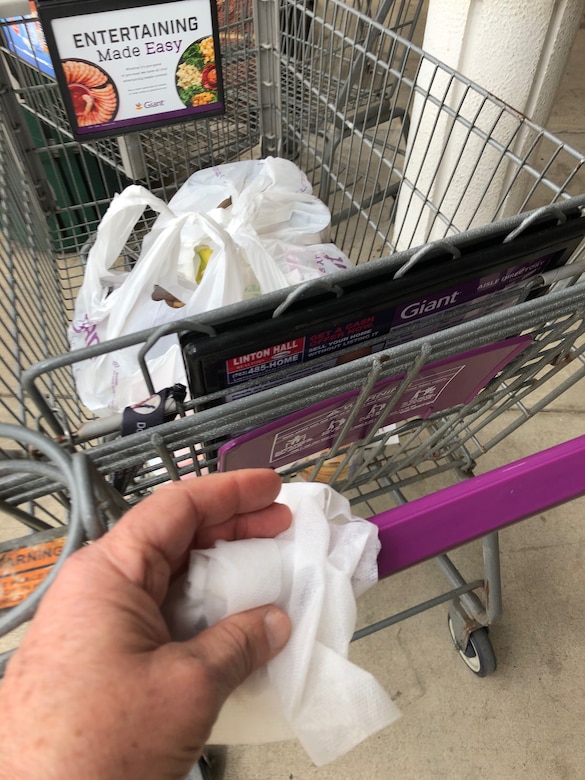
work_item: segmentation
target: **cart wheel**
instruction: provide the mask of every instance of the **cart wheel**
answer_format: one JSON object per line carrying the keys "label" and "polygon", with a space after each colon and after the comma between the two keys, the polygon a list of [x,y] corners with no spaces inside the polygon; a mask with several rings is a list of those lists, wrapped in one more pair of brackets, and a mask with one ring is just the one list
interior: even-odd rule
{"label": "cart wheel", "polygon": [[186,779],[187,780],[211,780],[212,776],[210,763],[205,755],[203,755],[192,769]]}
{"label": "cart wheel", "polygon": [[490,639],[488,628],[484,627],[475,630],[469,636],[467,645],[464,651],[460,650],[457,645],[451,619],[449,616],[448,621],[449,631],[456,648],[464,662],[471,671],[479,677],[485,677],[495,672],[497,666],[495,653]]}

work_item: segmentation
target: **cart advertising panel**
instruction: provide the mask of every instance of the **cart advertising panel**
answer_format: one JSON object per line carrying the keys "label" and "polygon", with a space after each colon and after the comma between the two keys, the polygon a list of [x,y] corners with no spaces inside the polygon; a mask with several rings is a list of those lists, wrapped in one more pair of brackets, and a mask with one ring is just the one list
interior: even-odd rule
{"label": "cart advertising panel", "polygon": [[78,140],[111,136],[126,132],[221,114],[225,111],[218,40],[216,7],[213,0],[180,0],[173,2],[122,3],[113,0],[109,2],[58,3],[41,6],[40,15],[73,132]]}

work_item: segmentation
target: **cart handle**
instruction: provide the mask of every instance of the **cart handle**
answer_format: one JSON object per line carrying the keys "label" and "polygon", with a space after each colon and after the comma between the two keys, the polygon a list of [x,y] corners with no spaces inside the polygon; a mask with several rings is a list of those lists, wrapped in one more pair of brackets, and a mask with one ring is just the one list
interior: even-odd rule
{"label": "cart handle", "polygon": [[378,526],[382,548],[378,558],[379,578],[383,578],[538,513],[585,494],[585,436],[581,436],[476,477],[371,517],[370,520]]}

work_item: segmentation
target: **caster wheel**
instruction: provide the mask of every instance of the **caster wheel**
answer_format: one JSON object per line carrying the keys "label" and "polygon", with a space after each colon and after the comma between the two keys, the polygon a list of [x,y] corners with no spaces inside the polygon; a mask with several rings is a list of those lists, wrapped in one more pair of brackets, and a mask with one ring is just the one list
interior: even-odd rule
{"label": "caster wheel", "polygon": [[489,633],[486,627],[477,629],[469,635],[468,642],[465,650],[461,650],[457,644],[451,620],[449,617],[448,624],[450,633],[456,648],[467,667],[478,677],[485,677],[495,672],[497,666],[495,653],[491,642],[489,638]]}
{"label": "caster wheel", "polygon": [[202,756],[198,762],[191,770],[191,771],[185,780],[211,780],[212,776],[209,762],[205,756]]}
{"label": "caster wheel", "polygon": [[207,746],[204,753],[185,780],[220,780],[224,779],[227,757],[227,750],[225,746]]}

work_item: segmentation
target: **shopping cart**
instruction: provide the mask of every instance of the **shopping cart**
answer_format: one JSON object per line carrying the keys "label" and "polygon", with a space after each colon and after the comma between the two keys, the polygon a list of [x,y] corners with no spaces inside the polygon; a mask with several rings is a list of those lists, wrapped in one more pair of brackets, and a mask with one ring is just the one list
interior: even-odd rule
{"label": "shopping cart", "polygon": [[[502,613],[497,528],[533,512],[581,493],[584,485],[575,464],[583,451],[582,439],[480,478],[483,456],[543,409],[583,378],[585,316],[582,246],[574,247],[561,273],[541,279],[542,290],[511,308],[497,310],[301,378],[284,369],[275,387],[252,379],[235,398],[228,387],[198,395],[167,410],[172,419],[149,431],[120,436],[120,415],[96,419],[79,403],[71,367],[100,354],[134,346],[153,393],[145,359],[158,338],[196,333],[213,342],[213,313],[69,354],[65,332],[83,271],[82,247],[95,229],[107,199],[96,192],[80,195],[75,207],[81,216],[80,236],[71,244],[55,236],[55,219],[68,209],[54,203],[42,163],[45,149],[35,151],[26,119],[37,96],[48,92],[14,76],[14,55],[7,44],[1,51],[3,67],[1,169],[2,299],[5,318],[1,401],[4,421],[41,429],[41,436],[3,428],[1,495],[10,537],[25,525],[33,534],[10,544],[9,552],[39,545],[47,565],[33,584],[37,584],[60,556],[103,532],[124,510],[164,482],[219,468],[222,455],[250,434],[307,412],[307,404],[326,404],[349,392],[348,416],[323,451],[282,466],[283,479],[323,479],[349,496],[357,514],[377,518],[384,544],[379,568],[383,576],[433,555],[452,589],[385,622],[390,624],[439,603],[450,602],[450,624],[455,645],[470,668],[481,676],[495,670],[495,656],[486,630]],[[230,87],[231,42],[247,55],[234,61],[234,76],[245,80],[236,107],[222,119],[149,131],[124,141],[136,154],[116,157],[109,142],[73,144],[61,126],[50,147],[56,155],[73,149],[124,175],[116,181],[145,183],[167,197],[198,166],[273,153],[293,156],[333,211],[332,239],[360,266],[400,250],[401,276],[433,261],[438,267],[461,255],[461,246],[491,236],[496,222],[503,247],[543,224],[563,224],[570,209],[582,212],[585,186],[583,156],[475,84],[419,49],[375,15],[335,0],[318,3],[281,4],[267,0],[246,16],[246,4],[229,3],[226,45],[226,83]],[[387,421],[427,369],[521,337],[524,346],[469,396],[424,414],[407,409],[388,431]],[[309,300],[316,309],[339,292],[334,283],[326,279],[267,297],[275,320]],[[467,583],[445,551],[481,535],[485,567],[482,577]],[[523,498],[500,518],[470,520],[468,500],[510,498],[510,479]],[[42,591],[23,602],[27,589],[24,563],[18,572],[24,587],[14,590],[13,609],[1,616],[4,631],[29,618]],[[359,436],[348,439],[350,428],[385,381],[394,382],[394,390]],[[531,476],[556,467],[565,475],[558,492],[529,499]],[[419,541],[430,510],[447,530]],[[320,52],[311,69],[293,67],[306,46]],[[121,262],[132,262],[149,218],[132,238]],[[283,29],[302,27],[302,44],[283,43]],[[199,132],[214,140],[201,154],[192,150],[191,142]],[[432,486],[437,475],[461,484],[436,495]],[[257,301],[231,307],[229,316],[246,317]],[[113,488],[114,477],[124,472],[123,496]],[[397,560],[387,557],[396,545],[404,551]],[[382,516],[380,502],[399,505]],[[409,499],[428,492],[421,505]],[[162,153],[175,148],[184,150],[179,156]],[[50,110],[42,120],[56,123]]]}

